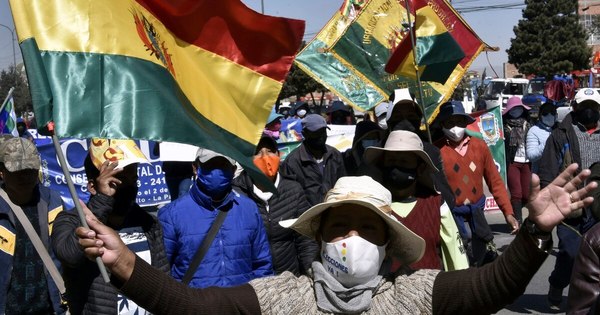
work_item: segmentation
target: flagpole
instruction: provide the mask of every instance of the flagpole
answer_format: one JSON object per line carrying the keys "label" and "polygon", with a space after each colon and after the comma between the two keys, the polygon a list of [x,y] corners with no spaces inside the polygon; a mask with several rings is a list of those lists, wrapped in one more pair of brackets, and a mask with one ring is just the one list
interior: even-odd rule
{"label": "flagpole", "polygon": [[4,101],[0,107],[0,112],[2,111],[10,98],[11,97],[14,90],[14,87],[11,87]]}
{"label": "flagpole", "polygon": [[[66,160],[63,153],[58,139],[54,132],[54,128],[53,123],[50,123],[48,130],[52,133],[52,140],[58,159],[60,165],[63,173],[65,177],[70,194],[73,201],[80,220],[81,225],[85,228],[90,229],[86,221],[82,206],[81,207],[80,201],[68,169]],[[96,257],[96,262],[105,283],[110,283],[110,279],[107,272],[106,268],[103,263],[100,257]]]}
{"label": "flagpole", "polygon": [[417,63],[417,53],[415,49],[416,43],[415,38],[415,34],[413,34],[413,28],[410,15],[411,11],[410,6],[410,0],[405,0],[406,6],[409,32],[410,36],[413,55],[413,59],[418,86],[418,89],[420,102],[419,102],[424,119],[425,124],[428,138],[429,142],[432,143],[432,139],[430,131],[430,127],[428,121],[425,111],[422,86],[420,75]]}

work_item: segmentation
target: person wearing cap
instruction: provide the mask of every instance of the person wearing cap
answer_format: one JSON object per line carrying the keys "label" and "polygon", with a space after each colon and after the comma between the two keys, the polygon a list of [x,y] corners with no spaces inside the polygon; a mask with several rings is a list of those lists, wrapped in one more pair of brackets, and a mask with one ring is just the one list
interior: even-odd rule
{"label": "person wearing cap", "polygon": [[301,145],[288,154],[282,166],[282,172],[289,176],[294,176],[303,188],[310,206],[314,205],[322,201],[327,191],[332,188],[335,183],[340,177],[345,176],[345,169],[342,154],[335,148],[326,144],[328,127],[325,120],[321,115],[315,114],[308,114],[302,121],[302,132],[304,139]]}
{"label": "person wearing cap", "polygon": [[280,134],[281,126],[282,126],[281,119],[284,115],[278,114],[275,110],[275,106],[274,106],[267,120],[265,127],[263,131],[263,136],[267,136],[277,140],[280,138]]}
{"label": "person wearing cap", "polygon": [[64,210],[60,194],[40,184],[38,177],[41,163],[39,155],[34,143],[24,138],[15,138],[11,137],[3,142],[0,146],[0,177],[3,182],[1,188],[7,195],[7,199],[0,197],[0,265],[2,269],[0,276],[0,314],[64,314],[66,310],[62,305],[60,292],[45,267],[26,231],[14,214],[9,203],[21,208],[39,236],[53,260],[56,266],[60,271],[61,266],[50,247],[50,235],[52,231],[55,217]]}
{"label": "person wearing cap", "polygon": [[205,148],[199,148],[193,164],[196,176],[189,193],[160,209],[158,213],[158,218],[163,227],[167,257],[171,267],[171,276],[179,281],[183,279],[209,230],[220,212],[226,213],[226,217],[189,282],[190,287],[201,288],[213,286],[226,287],[246,283],[251,280],[273,274],[272,262],[268,239],[256,203],[247,197],[232,189],[232,185],[236,164],[234,159]]}
{"label": "person wearing cap", "polygon": [[382,102],[374,108],[374,113],[376,118],[376,122],[377,122],[380,128],[385,130],[388,128],[387,123],[387,115],[389,104],[388,102]]}
{"label": "person wearing cap", "polygon": [[[513,234],[519,230],[519,223],[515,218],[506,187],[500,175],[487,145],[484,141],[475,137],[468,136],[465,132],[467,125],[474,122],[474,119],[465,113],[462,103],[453,101],[442,104],[439,111],[438,119],[445,137],[436,142],[440,150],[446,175],[456,199],[456,205],[452,210],[457,219],[457,224],[465,243],[471,242],[470,264],[478,266],[490,261],[497,255],[493,239],[493,234],[486,220],[483,212],[486,197],[483,188],[484,179]],[[464,223],[467,219],[472,233],[467,233]]]}
{"label": "person wearing cap", "polygon": [[28,132],[28,127],[26,123],[23,118],[17,118],[17,121],[16,128],[20,137],[24,138],[28,140],[33,141],[33,137],[29,131]]}
{"label": "person wearing cap", "polygon": [[[440,192],[444,200],[452,210],[455,205],[455,199],[453,191],[449,184],[445,174],[440,151],[435,145],[429,142],[429,138],[420,130],[421,123],[423,119],[423,114],[418,103],[414,101],[407,89],[397,89],[390,97],[391,104],[387,112],[387,123],[388,127],[386,137],[391,132],[395,130],[402,130],[414,132],[423,140],[424,149],[433,162],[437,171],[431,174],[437,190]],[[381,145],[386,142],[383,140]]]}
{"label": "person wearing cap", "polygon": [[[551,133],[546,143],[540,162],[539,174],[542,186],[546,185],[570,163],[577,163],[581,169],[589,168],[595,162],[600,161],[600,131],[599,125],[600,113],[600,95],[596,89],[584,88],[577,92],[574,98],[573,109]],[[584,209],[580,209],[564,221],[562,225],[557,228],[557,235],[559,239],[558,252],[555,267],[549,278],[550,287],[548,294],[548,301],[552,309],[560,309],[562,301],[562,292],[569,283],[574,259],[577,253],[581,239],[580,235],[586,232],[597,221]]]}
{"label": "person wearing cap", "polygon": [[301,119],[302,119],[308,114],[310,114],[309,104],[303,101],[297,101],[294,105],[293,111],[294,117]]}
{"label": "person wearing cap", "polygon": [[292,230],[281,227],[278,223],[283,220],[294,219],[298,217],[308,209],[309,205],[303,190],[299,183],[295,179],[279,173],[280,157],[276,142],[272,138],[263,136],[257,145],[253,161],[256,166],[275,186],[277,192],[271,192],[253,179],[244,171],[234,179],[234,187],[254,201],[257,205],[262,218],[269,241],[275,274],[280,274],[287,270],[297,276],[308,273],[312,262],[317,253],[317,244],[312,240]]}
{"label": "person wearing cap", "polygon": [[[133,140],[125,140],[99,139],[95,138],[90,141],[90,147],[83,163],[88,182],[87,187],[90,196],[87,205],[97,218],[105,224],[118,232],[121,239],[127,242],[137,255],[162,272],[168,275],[169,267],[162,236],[162,229],[157,219],[136,203],[138,189],[137,182],[138,178],[137,171],[140,162],[149,163]],[[66,300],[71,314],[115,314],[121,311],[131,314],[136,312],[141,313],[145,311],[113,287],[105,283],[95,262],[87,260],[72,231],[82,224],[76,211],[60,212],[55,221],[52,236],[52,248],[63,265],[63,275],[66,288]]]}
{"label": "person wearing cap", "polygon": [[[435,188],[431,174],[437,171],[430,158],[424,150],[422,140],[414,133],[409,131],[397,130],[391,132],[383,148],[372,146],[367,148],[365,152],[365,163],[379,171],[370,174],[392,193],[392,215],[426,241],[425,255],[417,262],[409,266],[414,269],[437,269],[452,270],[465,269],[469,267],[467,257],[455,221],[449,208]],[[400,266],[395,260],[394,270]]]}
{"label": "person wearing cap", "polygon": [[445,272],[437,270],[403,270],[396,274],[389,274],[383,267],[384,258],[389,255],[400,257],[406,265],[421,259],[426,243],[389,214],[391,210],[391,193],[370,177],[345,177],[340,179],[322,202],[308,210],[296,220],[281,222],[286,226],[315,239],[321,246],[320,254],[313,264],[313,275],[296,277],[289,273],[253,280],[248,284],[231,288],[209,288],[200,290],[188,288],[161,274],[133,255],[110,228],[105,226],[90,214],[86,217],[90,229],[80,227],[75,231],[90,260],[99,256],[112,274],[112,283],[156,314],[309,314],[341,313],[386,314],[490,314],[498,311],[521,295],[536,272],[552,250],[552,229],[574,209],[591,203],[593,199],[586,195],[598,185],[592,183],[579,190],[575,188],[589,176],[589,169],[575,176],[576,165],[572,165],[544,189],[540,190],[538,178],[534,179],[526,228],[521,229],[507,249],[498,259],[484,267]]}
{"label": "person wearing cap", "polygon": [[353,110],[343,103],[342,101],[337,100],[333,101],[328,111],[328,119],[327,119],[330,124],[339,125],[356,125],[356,120],[353,116]]}
{"label": "person wearing cap", "polygon": [[557,121],[557,109],[553,102],[549,101],[540,106],[537,123],[528,130],[526,140],[526,156],[531,164],[531,171],[537,174],[539,171],[541,157],[547,140],[555,126]]}
{"label": "person wearing cap", "polygon": [[522,209],[528,198],[531,178],[531,173],[530,164],[526,154],[526,135],[529,129],[528,114],[530,107],[523,104],[520,97],[514,96],[507,100],[507,105],[502,114],[505,143],[505,153],[507,172],[507,181],[510,198],[511,203],[515,217],[520,225],[522,222]]}
{"label": "person wearing cap", "polygon": [[371,121],[365,120],[356,124],[354,136],[351,148],[343,152],[344,163],[347,175],[352,176],[361,175],[365,172],[364,168],[366,167],[363,163],[363,155],[366,149],[367,148],[373,146],[381,146],[381,142],[384,140],[385,134],[384,130],[380,128],[378,124]]}

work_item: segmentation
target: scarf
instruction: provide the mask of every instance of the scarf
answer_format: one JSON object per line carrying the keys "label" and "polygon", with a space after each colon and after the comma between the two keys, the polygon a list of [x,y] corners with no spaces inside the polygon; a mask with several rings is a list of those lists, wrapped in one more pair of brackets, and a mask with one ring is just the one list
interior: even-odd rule
{"label": "scarf", "polygon": [[346,288],[342,285],[331,275],[327,272],[321,262],[315,261],[312,266],[317,307],[324,312],[354,314],[370,310],[373,294],[380,285],[382,278],[381,274],[378,276],[366,283],[350,288]]}
{"label": "scarf", "polygon": [[509,132],[510,146],[515,146],[517,147],[524,146],[525,140],[525,129],[526,121],[523,117],[515,119],[507,119],[507,123],[508,127],[507,128]]}

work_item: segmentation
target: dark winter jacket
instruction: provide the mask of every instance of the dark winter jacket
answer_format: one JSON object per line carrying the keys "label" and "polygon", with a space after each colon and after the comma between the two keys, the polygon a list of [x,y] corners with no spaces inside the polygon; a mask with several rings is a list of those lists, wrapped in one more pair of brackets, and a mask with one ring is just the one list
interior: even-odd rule
{"label": "dark winter jacket", "polygon": [[305,194],[310,206],[313,206],[323,201],[326,194],[334,185],[339,178],[346,175],[344,163],[342,155],[336,148],[327,145],[327,151],[322,157],[324,165],[323,171],[319,170],[319,165],[307,150],[304,143],[289,154],[286,158],[281,167],[281,172],[287,175],[294,176],[304,190]]}
{"label": "dark winter jacket", "polygon": [[245,171],[235,179],[234,185],[243,193],[256,202],[266,230],[271,252],[275,274],[279,274],[287,270],[298,276],[307,272],[318,251],[318,247],[315,241],[292,230],[279,225],[279,221],[297,218],[309,208],[304,192],[301,186],[291,178],[278,174],[278,179],[276,183],[277,192],[266,202],[254,193],[254,186],[250,177]]}
{"label": "dark winter jacket", "polygon": [[[0,197],[0,305],[0,314],[4,314],[6,302],[6,298],[11,279],[13,268],[13,260],[16,241],[16,234],[15,225],[18,221],[7,202]],[[40,230],[40,238],[54,261],[56,266],[60,269],[60,263],[50,247],[50,234],[52,233],[53,223],[57,215],[63,212],[63,208],[62,201],[59,194],[41,185],[38,185],[40,196],[38,203],[39,222],[32,222],[32,225],[39,224]],[[66,312],[61,306],[61,300],[60,293],[49,273],[46,271],[46,279],[48,286],[49,295],[55,312],[59,314]]]}
{"label": "dark winter jacket", "polygon": [[574,130],[575,126],[572,119],[573,113],[569,113],[563,120],[551,133],[547,141],[540,161],[539,176],[542,188],[546,186],[554,180],[560,173],[567,166],[571,163],[577,163],[581,166],[581,160],[578,140]]}
{"label": "dark winter jacket", "polygon": [[[71,314],[117,314],[119,301],[117,296],[118,292],[115,288],[103,280],[96,263],[87,259],[80,247],[74,231],[81,223],[75,210],[67,212],[61,212],[55,221],[52,236],[52,246],[57,256],[63,263],[63,275],[67,292],[67,299]],[[151,262],[153,266],[167,274],[169,267],[164,248],[162,230],[157,220],[136,204],[132,204],[123,224],[122,228],[135,227],[141,227],[147,239],[150,250]],[[97,217],[106,224],[106,218],[112,210],[114,202],[113,198],[102,194],[98,194],[91,197],[88,206]]]}
{"label": "dark winter jacket", "polygon": [[189,283],[190,287],[202,288],[212,286],[227,287],[246,283],[253,279],[273,274],[271,254],[269,248],[268,240],[256,204],[248,198],[233,190],[221,202],[213,203],[212,199],[201,191],[195,181],[188,194],[181,197],[159,210],[158,217],[164,229],[164,240],[168,258],[171,265],[171,276],[179,280],[183,278],[188,269],[193,258],[217,216],[219,211],[228,211],[227,215],[204,257]]}

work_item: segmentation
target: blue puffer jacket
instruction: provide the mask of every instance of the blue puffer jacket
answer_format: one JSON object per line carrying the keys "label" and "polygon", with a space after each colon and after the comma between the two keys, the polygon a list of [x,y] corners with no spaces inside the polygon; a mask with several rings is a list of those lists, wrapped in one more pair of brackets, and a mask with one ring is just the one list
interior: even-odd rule
{"label": "blue puffer jacket", "polygon": [[[15,229],[15,225],[18,221],[7,202],[0,197],[0,304],[0,314],[4,314],[7,293],[11,278],[13,268],[12,263],[16,240]],[[60,262],[55,256],[50,246],[50,236],[55,218],[63,209],[62,201],[58,193],[38,184],[40,198],[38,202],[39,224],[41,233],[40,237],[53,260],[56,266],[60,269]],[[66,311],[61,307],[61,299],[59,291],[47,270],[46,272],[46,280],[48,284],[48,290],[53,307],[56,314],[62,314]],[[36,221],[31,223],[35,225]]]}
{"label": "blue puffer jacket", "polygon": [[210,197],[206,196],[194,183],[189,193],[160,209],[158,216],[164,231],[164,242],[168,258],[171,265],[171,275],[178,280],[182,279],[199,247],[215,219],[219,210],[229,211],[220,229],[190,282],[190,287],[202,288],[212,286],[227,287],[246,283],[253,279],[273,274],[271,255],[268,241],[261,218],[256,205],[252,200],[233,191],[219,205],[213,205]]}

